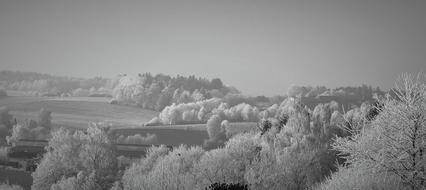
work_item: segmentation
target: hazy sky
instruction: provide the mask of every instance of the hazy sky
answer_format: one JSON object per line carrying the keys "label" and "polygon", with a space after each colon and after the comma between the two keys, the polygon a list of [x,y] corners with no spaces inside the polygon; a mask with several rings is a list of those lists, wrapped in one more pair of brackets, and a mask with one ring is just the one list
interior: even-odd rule
{"label": "hazy sky", "polygon": [[426,71],[426,0],[400,0],[324,0],[264,1],[234,0],[184,1],[174,0],[166,1],[80,0],[51,0],[0,0],[0,70],[10,70],[33,71],[61,75],[84,77],[101,76],[114,76],[121,73],[134,74],[145,72],[202,76],[210,78],[216,77],[250,95],[270,95],[283,94],[291,84],[336,86],[368,84],[388,88],[392,86],[396,77],[403,72]]}

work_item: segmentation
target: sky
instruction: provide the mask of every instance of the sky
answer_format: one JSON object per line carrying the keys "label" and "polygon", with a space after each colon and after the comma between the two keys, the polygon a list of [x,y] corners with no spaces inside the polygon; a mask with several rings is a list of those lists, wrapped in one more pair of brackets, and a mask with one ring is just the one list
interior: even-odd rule
{"label": "sky", "polygon": [[200,0],[196,1],[180,0],[141,0],[137,1],[123,0],[0,0],[0,70],[32,71],[66,76],[85,77],[101,76],[112,77],[121,74],[134,75],[147,72],[173,75],[192,75],[210,78],[220,77],[224,83],[238,88],[246,95],[273,95],[284,94],[291,85],[324,85],[331,88],[339,86],[355,86],[366,84],[387,89],[392,87],[398,75],[405,72],[415,73],[421,71],[426,72],[426,0],[296,0],[292,1],[244,0]]}

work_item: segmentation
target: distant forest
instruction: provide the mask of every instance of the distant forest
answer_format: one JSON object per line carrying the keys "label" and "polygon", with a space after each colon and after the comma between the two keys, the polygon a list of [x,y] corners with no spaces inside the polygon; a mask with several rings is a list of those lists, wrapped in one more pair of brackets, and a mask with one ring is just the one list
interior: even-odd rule
{"label": "distant forest", "polygon": [[242,103],[246,103],[250,105],[265,109],[271,105],[280,103],[287,97],[299,97],[303,103],[312,109],[319,103],[327,103],[334,100],[347,109],[353,108],[353,106],[359,106],[364,102],[373,100],[375,96],[382,96],[386,93],[380,89],[365,85],[354,87],[340,87],[332,89],[322,86],[292,86],[288,88],[287,93],[279,96],[268,97],[264,96],[244,96],[237,88],[224,84],[220,78],[209,79],[192,76],[177,76],[173,77],[165,74],[158,74],[154,75],[150,73],[139,74],[136,76],[121,75],[111,78],[98,77],[88,78],[65,77],[33,72],[5,71],[0,71],[0,89],[24,92],[28,95],[37,96],[59,96],[90,97],[112,97],[111,103],[130,105],[152,110],[161,111],[167,106],[174,104],[182,104],[207,100],[213,98],[218,98],[232,106]]}

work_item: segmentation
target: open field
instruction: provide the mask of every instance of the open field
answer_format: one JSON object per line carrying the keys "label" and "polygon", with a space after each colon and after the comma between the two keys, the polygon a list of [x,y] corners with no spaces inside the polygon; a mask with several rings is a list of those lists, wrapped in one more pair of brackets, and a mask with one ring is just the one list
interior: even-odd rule
{"label": "open field", "polygon": [[112,105],[108,103],[109,98],[97,98],[67,97],[63,98],[57,97],[30,97],[10,96],[12,97],[0,98],[0,106],[7,106],[10,110],[12,115],[20,121],[24,121],[27,119],[36,119],[39,110],[42,108],[52,111],[52,123],[56,126],[60,126],[78,128],[83,128],[87,127],[89,122],[107,122],[112,124],[116,127],[131,127],[140,126],[158,114],[157,112],[133,107],[117,105]]}
{"label": "open field", "polygon": [[[118,134],[128,136],[126,135],[140,134],[144,136],[148,134],[148,133],[157,135],[160,144],[164,144],[172,146],[177,146],[181,144],[184,144],[192,146],[195,145],[203,145],[205,139],[208,139],[208,135],[206,131],[206,124],[189,124],[187,125],[172,125],[154,126],[150,126],[135,128],[118,128],[114,129],[115,133]],[[229,133],[232,134],[240,133],[240,132],[252,130],[256,130],[256,123],[250,122],[246,122],[242,123],[230,123],[231,127],[229,129]]]}

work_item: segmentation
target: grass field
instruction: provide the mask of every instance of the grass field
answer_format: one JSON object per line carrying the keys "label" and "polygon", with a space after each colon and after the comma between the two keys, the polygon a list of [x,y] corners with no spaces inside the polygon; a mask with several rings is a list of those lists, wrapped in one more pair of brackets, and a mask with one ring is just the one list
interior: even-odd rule
{"label": "grass field", "polygon": [[67,97],[63,98],[57,97],[52,98],[48,97],[34,97],[10,96],[12,97],[0,98],[0,106],[7,106],[10,110],[12,115],[20,121],[24,121],[27,119],[36,119],[39,110],[42,108],[52,111],[52,123],[56,126],[60,126],[78,128],[83,128],[87,127],[89,122],[108,122],[112,124],[116,127],[133,127],[140,126],[158,114],[158,112],[133,107],[117,105],[112,105],[108,103],[109,98],[95,98]]}
{"label": "grass field", "polygon": [[[181,144],[185,144],[190,146],[197,145],[203,145],[205,139],[208,139],[208,135],[206,131],[206,124],[190,124],[188,125],[174,125],[154,126],[134,128],[119,128],[115,129],[115,133],[126,135],[140,134],[144,136],[149,133],[152,134],[156,134],[160,143],[172,146],[177,146]],[[230,123],[231,126],[229,130],[229,134],[235,134],[246,131],[252,130],[256,130],[256,123],[250,122],[246,122],[244,123]]]}

